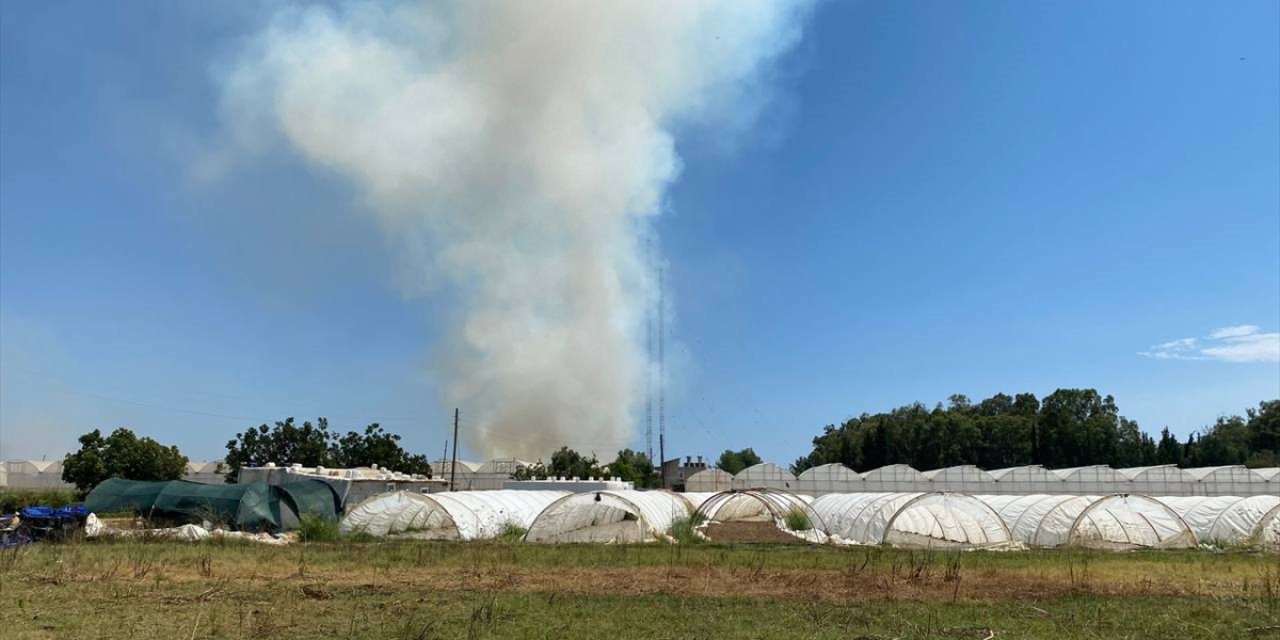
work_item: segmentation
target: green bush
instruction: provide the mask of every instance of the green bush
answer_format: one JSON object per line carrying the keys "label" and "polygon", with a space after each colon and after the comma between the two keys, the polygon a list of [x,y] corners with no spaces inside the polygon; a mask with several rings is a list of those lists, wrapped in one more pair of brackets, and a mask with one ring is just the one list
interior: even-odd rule
{"label": "green bush", "polygon": [[313,514],[309,513],[301,515],[298,531],[300,540],[304,542],[326,542],[335,541],[340,538],[340,530],[338,521]]}
{"label": "green bush", "polygon": [[507,542],[518,542],[523,540],[527,532],[527,529],[514,522],[508,522],[504,524],[501,532],[498,537],[499,540]]}
{"label": "green bush", "polygon": [[355,543],[373,543],[380,542],[381,539],[365,531],[357,531],[345,535],[342,539],[346,542]]}
{"label": "green bush", "polygon": [[79,501],[79,497],[76,491],[71,489],[27,489],[5,488],[0,490],[0,513],[12,513],[29,506],[41,506],[60,507],[72,505]]}
{"label": "green bush", "polygon": [[811,529],[811,523],[809,518],[805,511],[797,507],[792,507],[784,516],[784,522],[787,528],[793,531],[805,531]]}
{"label": "green bush", "polygon": [[697,536],[696,529],[707,520],[704,515],[700,513],[695,513],[686,517],[678,518],[672,522],[671,535],[679,544],[696,544],[704,541],[703,537]]}

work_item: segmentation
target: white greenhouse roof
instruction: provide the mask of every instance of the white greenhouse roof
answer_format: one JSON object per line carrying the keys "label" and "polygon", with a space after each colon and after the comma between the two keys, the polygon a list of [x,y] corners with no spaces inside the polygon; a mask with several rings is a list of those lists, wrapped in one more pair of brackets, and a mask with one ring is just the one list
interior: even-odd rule
{"label": "white greenhouse roof", "polygon": [[469,540],[497,538],[509,525],[527,529],[535,518],[547,505],[568,494],[560,491],[511,491],[498,490],[425,494],[403,491],[388,492],[370,497],[349,511],[340,524],[343,533],[366,533],[377,536],[401,534],[413,534],[419,537]]}
{"label": "white greenhouse roof", "polygon": [[524,540],[531,542],[646,542],[667,538],[674,520],[691,514],[690,501],[674,493],[663,491],[602,491],[568,495],[547,506],[530,525]]}

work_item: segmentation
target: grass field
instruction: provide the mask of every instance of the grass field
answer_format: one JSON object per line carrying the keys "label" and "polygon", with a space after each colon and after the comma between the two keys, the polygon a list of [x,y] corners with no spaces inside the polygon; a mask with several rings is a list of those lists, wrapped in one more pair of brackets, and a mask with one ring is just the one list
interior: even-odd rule
{"label": "grass field", "polygon": [[881,549],[744,545],[542,546],[519,543],[398,542],[394,543],[309,543],[280,548],[228,543],[169,543],[132,541],[39,545],[0,552],[0,627],[5,638],[410,638],[1250,638],[1280,638],[1280,555],[1190,552],[928,552]]}

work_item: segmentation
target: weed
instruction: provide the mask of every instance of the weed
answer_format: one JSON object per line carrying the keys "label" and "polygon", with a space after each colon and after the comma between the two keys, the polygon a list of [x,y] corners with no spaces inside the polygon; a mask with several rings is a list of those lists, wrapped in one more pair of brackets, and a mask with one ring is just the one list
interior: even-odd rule
{"label": "weed", "polygon": [[522,541],[528,530],[515,522],[509,521],[504,524],[498,537],[499,541],[510,543]]}
{"label": "weed", "polygon": [[798,507],[792,507],[784,516],[783,520],[787,528],[793,531],[806,531],[812,528],[810,519],[806,512],[802,509]]}
{"label": "weed", "polygon": [[703,524],[706,519],[704,515],[700,513],[695,513],[686,517],[678,518],[672,522],[671,529],[671,535],[679,544],[695,544],[703,541],[703,538],[697,533],[697,528]]}
{"label": "weed", "polygon": [[299,539],[304,542],[331,542],[340,539],[340,530],[338,522],[331,518],[327,518],[313,514],[308,513],[301,516],[298,531]]}
{"label": "weed", "polygon": [[0,492],[0,513],[11,513],[30,506],[39,506],[62,507],[72,505],[79,501],[80,497],[74,489],[25,489],[3,488]]}

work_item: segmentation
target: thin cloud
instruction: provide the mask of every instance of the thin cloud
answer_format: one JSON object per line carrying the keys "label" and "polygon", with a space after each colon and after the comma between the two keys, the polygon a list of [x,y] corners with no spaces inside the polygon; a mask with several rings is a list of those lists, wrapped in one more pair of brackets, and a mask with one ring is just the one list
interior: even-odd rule
{"label": "thin cloud", "polygon": [[1218,328],[1203,338],[1184,338],[1152,346],[1149,351],[1139,352],[1139,355],[1156,359],[1175,360],[1212,360],[1241,363],[1248,362],[1280,362],[1280,332],[1263,333],[1257,325],[1240,325]]}
{"label": "thin cloud", "polygon": [[1260,327],[1253,325],[1240,325],[1220,328],[1212,332],[1209,337],[1212,339],[1221,339],[1243,337],[1254,335],[1260,333]]}

